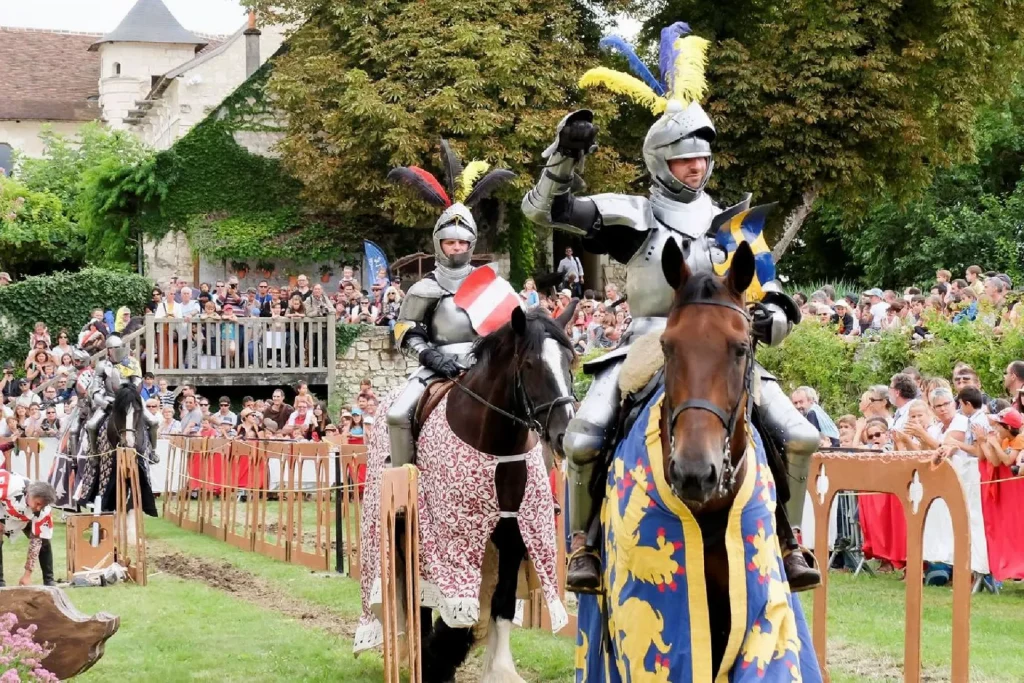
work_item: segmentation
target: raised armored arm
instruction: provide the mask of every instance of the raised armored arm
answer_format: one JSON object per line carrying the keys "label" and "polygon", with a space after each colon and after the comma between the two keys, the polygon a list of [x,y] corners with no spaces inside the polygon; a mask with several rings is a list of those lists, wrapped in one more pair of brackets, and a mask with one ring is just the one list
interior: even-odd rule
{"label": "raised armored arm", "polygon": [[524,213],[531,221],[539,225],[558,228],[580,235],[587,236],[599,226],[600,215],[592,201],[586,198],[575,197],[572,193],[572,186],[578,169],[582,167],[584,156],[594,150],[597,130],[593,123],[593,114],[588,110],[579,110],[564,117],[556,129],[556,140],[542,154],[546,164],[537,183],[524,198],[521,206]]}

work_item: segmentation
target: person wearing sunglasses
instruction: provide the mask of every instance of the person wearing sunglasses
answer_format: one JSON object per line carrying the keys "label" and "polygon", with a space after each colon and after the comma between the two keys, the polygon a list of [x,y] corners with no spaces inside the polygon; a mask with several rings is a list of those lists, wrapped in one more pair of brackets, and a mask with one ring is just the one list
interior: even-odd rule
{"label": "person wearing sunglasses", "polygon": [[874,417],[867,420],[864,432],[867,447],[872,450],[887,451],[892,450],[892,446],[887,422],[884,418],[878,417]]}

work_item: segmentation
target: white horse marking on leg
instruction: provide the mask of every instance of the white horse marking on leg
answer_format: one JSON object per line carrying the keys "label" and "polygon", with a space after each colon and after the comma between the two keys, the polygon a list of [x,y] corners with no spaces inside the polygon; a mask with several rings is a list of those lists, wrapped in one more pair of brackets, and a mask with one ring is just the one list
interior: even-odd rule
{"label": "white horse marking on leg", "polygon": [[[512,624],[510,620],[499,618],[491,622],[490,628],[495,637],[493,641],[489,634],[488,642],[487,666],[484,670],[481,683],[526,683],[517,673],[510,647],[510,636]],[[492,656],[492,643],[494,647]]]}

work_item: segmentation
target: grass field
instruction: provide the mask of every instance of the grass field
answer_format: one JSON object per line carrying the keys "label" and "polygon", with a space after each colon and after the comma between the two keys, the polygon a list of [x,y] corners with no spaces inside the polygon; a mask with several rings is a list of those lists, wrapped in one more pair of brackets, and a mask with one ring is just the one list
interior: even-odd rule
{"label": "grass field", "polygon": [[[128,678],[140,681],[333,681],[366,683],[382,680],[381,660],[375,654],[352,658],[351,641],[359,611],[359,590],[356,582],[330,574],[316,573],[233,548],[214,539],[182,530],[164,520],[146,520],[151,558],[151,580],[146,589],[130,585],[68,590],[73,603],[84,612],[106,611],[121,616],[121,630],[109,641],[103,660],[79,681],[108,681]],[[830,588],[830,662],[834,681],[902,681],[903,584],[893,576],[874,578],[834,573]],[[1001,595],[978,595],[972,600],[971,665],[973,681],[1019,681],[1024,679],[1024,651],[1018,644],[1024,628],[1024,587],[1007,585]],[[573,647],[569,639],[535,631],[516,630],[513,645],[522,676],[530,681],[572,681]],[[948,680],[951,645],[951,591],[945,588],[925,588],[923,661],[927,680]],[[10,586],[18,579],[26,544],[7,545],[6,577]],[[64,576],[64,526],[58,525],[54,546],[57,577]],[[481,654],[477,652],[460,681],[474,681]],[[811,600],[804,601],[810,619]]]}

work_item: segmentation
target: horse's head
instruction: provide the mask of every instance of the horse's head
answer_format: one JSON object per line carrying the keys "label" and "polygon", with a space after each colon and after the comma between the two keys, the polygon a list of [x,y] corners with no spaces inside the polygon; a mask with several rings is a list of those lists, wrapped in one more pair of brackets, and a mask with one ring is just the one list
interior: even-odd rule
{"label": "horse's head", "polygon": [[746,447],[746,419],[752,400],[751,384],[754,364],[749,317],[744,304],[744,293],[754,277],[755,264],[751,248],[744,241],[734,254],[728,274],[724,278],[711,273],[691,274],[680,249],[670,240],[663,253],[662,266],[665,277],[676,292],[662,343],[665,360],[665,391],[664,414],[668,432],[668,446],[664,451],[664,471],[674,493],[696,511],[714,501],[731,501],[739,462]]}
{"label": "horse's head", "polygon": [[509,324],[478,342],[476,352],[479,363],[486,363],[496,382],[500,381],[497,373],[503,370],[510,373],[507,382],[516,416],[528,423],[539,433],[540,437],[562,457],[562,441],[569,421],[574,417],[576,401],[573,391],[572,371],[575,355],[565,329],[573,317],[578,301],[574,299],[558,318],[551,318],[547,313],[537,309],[526,312],[519,308],[514,310]]}

